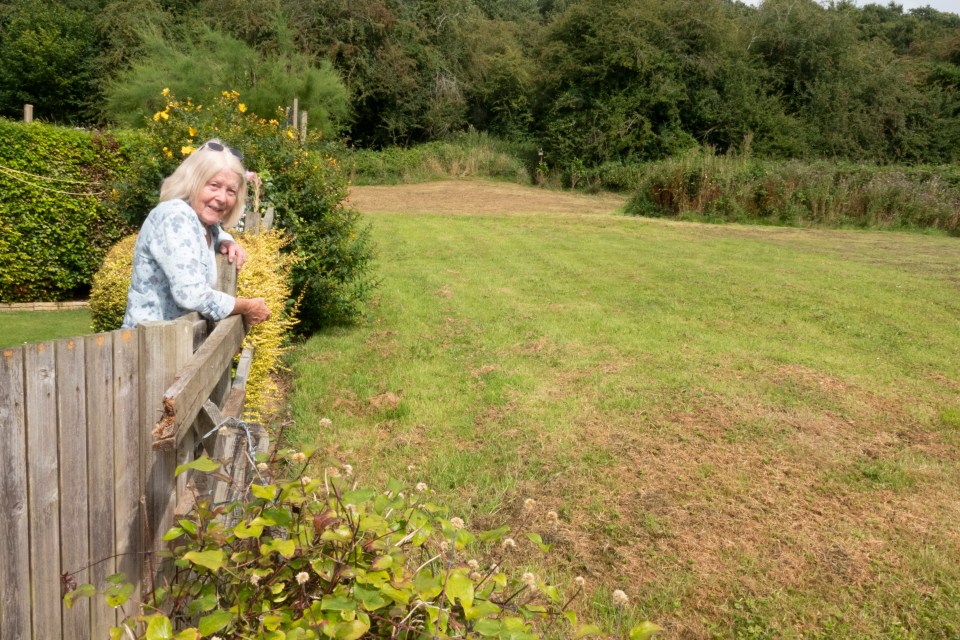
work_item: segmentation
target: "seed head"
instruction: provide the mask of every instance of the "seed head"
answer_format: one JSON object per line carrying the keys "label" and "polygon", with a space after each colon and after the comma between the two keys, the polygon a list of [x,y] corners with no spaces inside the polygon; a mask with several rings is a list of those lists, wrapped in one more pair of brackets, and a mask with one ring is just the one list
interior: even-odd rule
{"label": "seed head", "polygon": [[517,547],[515,541],[511,538],[506,538],[502,541],[501,546],[504,550]]}
{"label": "seed head", "polygon": [[249,580],[251,584],[255,586],[259,584],[261,577],[258,575],[255,574],[251,575]]}
{"label": "seed head", "polygon": [[352,475],[353,471],[353,469],[352,465],[348,464],[343,464],[344,476],[348,476]]}
{"label": "seed head", "polygon": [[523,582],[528,588],[532,589],[536,589],[536,576],[531,572],[525,572],[522,577]]}
{"label": "seed head", "polygon": [[450,519],[451,526],[458,531],[464,527],[464,521],[460,518],[455,516]]}
{"label": "seed head", "polygon": [[479,563],[476,559],[472,559],[467,562],[469,568],[473,570],[477,570],[479,567]]}
{"label": "seed head", "polygon": [[628,597],[624,591],[618,589],[613,592],[612,597],[614,604],[621,607],[627,605],[629,601]]}
{"label": "seed head", "polygon": [[325,418],[322,418],[318,421],[318,425],[322,428],[326,428],[332,426],[332,420],[326,417],[323,417]]}
{"label": "seed head", "polygon": [[303,571],[296,575],[296,580],[298,584],[302,585],[306,583],[310,578],[307,572]]}
{"label": "seed head", "polygon": [[475,582],[481,581],[483,577],[482,574],[476,571],[472,571],[469,576],[472,581]]}
{"label": "seed head", "polygon": [[547,520],[553,523],[557,522],[559,517],[558,516],[557,512],[552,510],[547,512]]}
{"label": "seed head", "polygon": [[306,461],[306,455],[302,452],[296,452],[291,456],[291,460],[296,463],[301,464]]}
{"label": "seed head", "polygon": [[269,466],[266,462],[262,462],[257,465],[258,472],[264,473],[268,471],[269,470]]}
{"label": "seed head", "polygon": [[301,484],[305,487],[311,483],[312,479],[308,476],[302,476],[301,479]]}
{"label": "seed head", "polygon": [[416,486],[416,491],[422,493],[427,491],[428,490],[428,486],[427,484],[423,482],[419,482]]}
{"label": "seed head", "polygon": [[535,500],[531,498],[527,498],[524,502],[524,510],[529,511],[530,511],[534,508],[536,504]]}
{"label": "seed head", "polygon": [[575,583],[580,589],[584,588],[586,582],[584,578],[581,576],[577,576],[575,579]]}

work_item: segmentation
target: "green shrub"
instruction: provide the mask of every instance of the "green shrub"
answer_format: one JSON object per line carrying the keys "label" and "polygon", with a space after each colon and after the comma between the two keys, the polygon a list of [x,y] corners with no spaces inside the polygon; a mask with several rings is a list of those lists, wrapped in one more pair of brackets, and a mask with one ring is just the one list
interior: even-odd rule
{"label": "green shrub", "polygon": [[96,332],[105,332],[120,328],[125,312],[128,291],[132,275],[133,251],[138,234],[133,234],[121,240],[109,250],[100,268],[94,276],[91,288],[89,302],[92,319],[92,329]]}
{"label": "green shrub", "polygon": [[[550,550],[537,531],[511,533],[507,527],[472,534],[461,519],[430,499],[430,489],[422,482],[411,488],[394,481],[384,490],[357,486],[348,464],[319,469],[315,479],[304,475],[310,460],[304,452],[289,452],[258,464],[258,479],[246,500],[215,506],[202,496],[194,510],[163,536],[171,545],[175,570],[170,585],[146,595],[142,613],[126,615],[110,637],[169,638],[229,637],[297,640],[381,638],[401,639],[490,637],[501,640],[533,640],[541,635],[582,637],[602,634],[601,628],[580,622],[569,606],[586,582],[578,578],[566,593],[530,571],[520,574],[505,568],[520,544],[537,553]],[[67,606],[102,589],[111,603],[125,610],[130,591],[115,576],[104,585],[83,585],[64,597]],[[631,640],[645,640],[661,629],[645,621],[628,632]],[[220,463],[203,458],[179,468],[216,472]],[[618,590],[612,598],[620,616],[628,598]],[[225,522],[222,513],[237,518]],[[549,516],[539,521],[548,528]]]}
{"label": "green shrub", "polygon": [[93,275],[110,246],[129,232],[129,226],[107,203],[112,196],[109,186],[123,173],[125,159],[120,146],[111,136],[37,123],[26,124],[0,119],[0,302],[65,300],[85,296]]}
{"label": "green shrub", "polygon": [[300,256],[292,271],[293,297],[300,300],[297,329],[308,334],[330,324],[355,320],[375,283],[370,274],[374,252],[368,226],[363,223],[358,213],[344,206],[348,183],[335,156],[342,152],[342,146],[324,140],[322,134],[310,134],[302,142],[299,131],[283,126],[277,118],[269,120],[249,114],[237,91],[224,91],[215,103],[195,104],[191,99],[180,101],[166,89],[162,96],[165,106],[152,117],[144,134],[129,137],[131,167],[117,187],[119,206],[133,224],[139,225],[156,203],[160,183],[196,146],[215,136],[244,153],[246,167],[262,176],[268,200],[261,204],[275,206],[275,225],[293,237],[288,249]]}

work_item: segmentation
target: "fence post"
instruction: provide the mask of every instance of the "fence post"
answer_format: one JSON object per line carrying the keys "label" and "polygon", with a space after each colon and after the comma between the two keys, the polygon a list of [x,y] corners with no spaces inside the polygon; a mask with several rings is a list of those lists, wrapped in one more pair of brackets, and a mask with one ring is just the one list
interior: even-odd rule
{"label": "fence post", "polygon": [[29,104],[24,104],[24,122],[29,123],[33,123],[33,105]]}
{"label": "fence post", "polygon": [[153,581],[160,572],[160,567],[152,561],[155,552],[163,548],[162,536],[171,525],[176,501],[176,480],[174,476],[177,451],[153,451],[150,434],[161,415],[164,392],[173,383],[178,370],[182,368],[192,354],[193,328],[191,322],[142,322],[138,327],[139,341],[141,439],[141,463],[143,483],[141,494],[145,507],[145,528],[144,547],[149,565],[144,569],[147,583],[144,587],[144,594],[153,589]]}

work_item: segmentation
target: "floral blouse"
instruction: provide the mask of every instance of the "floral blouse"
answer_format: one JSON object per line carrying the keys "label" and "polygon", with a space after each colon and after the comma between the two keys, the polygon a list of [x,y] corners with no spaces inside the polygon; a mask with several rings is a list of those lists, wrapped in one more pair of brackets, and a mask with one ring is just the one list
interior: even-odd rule
{"label": "floral blouse", "polygon": [[151,211],[141,229],[135,245],[132,276],[122,328],[131,328],[144,321],[171,320],[191,311],[198,311],[202,316],[216,321],[227,317],[233,310],[235,298],[214,289],[217,279],[215,252],[219,243],[233,239],[217,225],[210,230],[214,240],[208,248],[206,238],[206,230],[193,208],[185,201],[178,199],[162,202]]}

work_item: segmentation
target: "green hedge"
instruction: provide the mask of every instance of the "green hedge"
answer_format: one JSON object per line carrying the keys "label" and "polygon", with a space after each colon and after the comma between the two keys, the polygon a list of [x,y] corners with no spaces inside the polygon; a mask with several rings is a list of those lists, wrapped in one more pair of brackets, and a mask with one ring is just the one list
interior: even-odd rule
{"label": "green hedge", "polygon": [[93,275],[110,246],[131,231],[122,217],[107,204],[113,184],[126,165],[120,145],[108,135],[37,123],[27,124],[0,119],[0,302],[57,301],[86,296]]}

